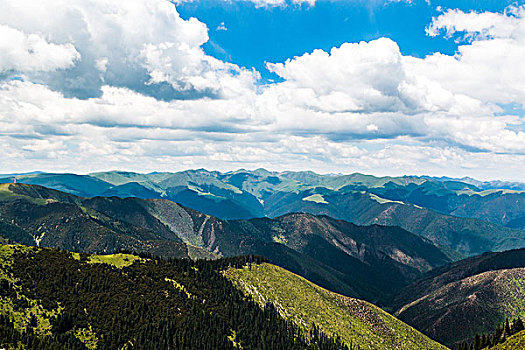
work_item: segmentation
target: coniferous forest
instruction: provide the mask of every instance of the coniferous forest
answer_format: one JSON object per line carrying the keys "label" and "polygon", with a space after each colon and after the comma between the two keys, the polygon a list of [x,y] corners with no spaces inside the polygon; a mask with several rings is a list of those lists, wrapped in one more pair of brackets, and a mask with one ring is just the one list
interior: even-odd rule
{"label": "coniferous forest", "polygon": [[[9,264],[3,266],[4,273],[0,279],[0,295],[3,301],[10,300],[14,311],[25,309],[33,310],[28,320],[20,320],[15,317],[0,317],[0,348],[15,348],[22,345],[27,349],[87,349],[91,343],[98,349],[231,349],[242,347],[242,349],[349,349],[338,338],[322,333],[315,328],[307,334],[281,317],[271,305],[261,308],[232,285],[220,272],[225,268],[262,263],[264,259],[255,255],[211,261],[196,261],[177,259],[166,260],[145,255],[128,266],[117,267],[112,265],[90,262],[87,254],[75,255],[61,250],[13,247]],[[46,331],[46,321],[51,326]]]}

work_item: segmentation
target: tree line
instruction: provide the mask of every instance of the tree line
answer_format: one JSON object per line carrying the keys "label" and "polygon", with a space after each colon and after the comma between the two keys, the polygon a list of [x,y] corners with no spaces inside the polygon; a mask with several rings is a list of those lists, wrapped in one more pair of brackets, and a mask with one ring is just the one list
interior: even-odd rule
{"label": "tree line", "polygon": [[482,335],[476,334],[474,338],[471,342],[464,342],[459,344],[457,348],[459,350],[477,350],[488,349],[493,347],[498,344],[505,342],[507,338],[525,329],[524,323],[521,318],[517,318],[511,322],[507,319],[504,323],[496,328],[493,333],[485,334]]}

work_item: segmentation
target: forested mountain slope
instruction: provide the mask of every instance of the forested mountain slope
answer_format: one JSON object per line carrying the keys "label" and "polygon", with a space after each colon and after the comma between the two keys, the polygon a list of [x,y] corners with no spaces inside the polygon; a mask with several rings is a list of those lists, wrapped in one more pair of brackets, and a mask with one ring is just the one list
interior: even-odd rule
{"label": "forested mountain slope", "polygon": [[353,344],[365,349],[446,349],[444,347],[431,340],[419,332],[403,323],[374,305],[361,300],[342,296],[319,287],[299,276],[273,265],[265,263],[264,264],[240,268],[231,268],[225,271],[225,276],[234,282],[234,284],[261,305],[272,303],[280,314],[301,328],[310,331],[313,324],[317,325],[322,332],[338,334],[347,344]]}
{"label": "forested mountain slope", "polygon": [[[269,264],[258,265],[264,260],[254,256],[206,261],[197,261],[173,259],[169,261],[125,254],[102,256],[78,254],[46,248],[0,245],[0,347],[11,349],[24,343],[28,349],[173,349],[336,349],[446,349],[405,324],[366,302],[342,297],[322,289],[287,271]],[[277,290],[280,296],[290,292],[290,287],[299,283],[309,303],[295,305],[302,309],[307,308],[317,316],[306,327],[297,323],[295,317],[282,316],[283,308],[270,299],[264,304],[260,298],[254,301],[236,276],[251,280],[266,276],[259,271],[271,271],[273,291]],[[338,313],[321,312],[328,305]],[[347,327],[326,327],[343,321]]]}
{"label": "forested mountain slope", "polygon": [[156,222],[146,222],[142,225],[137,225],[114,216],[109,216],[91,209],[83,204],[84,199],[65,193],[43,187],[18,184],[1,184],[0,189],[0,237],[13,242],[31,245],[37,245],[60,248],[74,251],[97,252],[108,252],[124,249],[136,251],[146,251],[164,256],[189,257],[195,250],[197,255],[209,256],[210,254],[202,249],[190,248],[175,234],[167,229],[164,225]]}
{"label": "forested mountain slope", "polygon": [[2,245],[0,251],[0,348],[17,349],[20,341],[33,349],[217,349],[349,349],[335,337],[329,337],[323,333],[306,333],[281,317],[273,307],[262,308],[238,291],[219,271],[227,266],[241,266],[254,258],[240,258],[210,262],[193,262],[189,259],[164,261],[140,258],[130,255],[102,256],[76,255],[65,251]]}

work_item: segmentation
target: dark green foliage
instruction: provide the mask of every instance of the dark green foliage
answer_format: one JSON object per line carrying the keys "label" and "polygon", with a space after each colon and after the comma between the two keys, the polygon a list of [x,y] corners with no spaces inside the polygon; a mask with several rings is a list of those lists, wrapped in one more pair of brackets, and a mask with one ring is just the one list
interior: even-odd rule
{"label": "dark green foliage", "polygon": [[513,322],[511,329],[511,333],[514,334],[515,334],[525,329],[525,327],[523,322],[520,317]]}
{"label": "dark green foliage", "polygon": [[6,315],[0,315],[0,347],[5,348],[14,348],[19,345],[21,345],[28,349],[64,350],[77,349],[86,349],[76,338],[72,337],[62,338],[60,342],[55,339],[55,338],[47,336],[38,336],[32,333],[32,331],[23,332],[19,332],[15,330],[13,325]]}
{"label": "dark green foliage", "polygon": [[[4,317],[1,327],[0,347],[23,340],[29,349],[86,349],[74,336],[75,331],[91,328],[98,340],[97,349],[234,349],[234,343],[240,344],[243,349],[348,349],[337,337],[333,338],[319,332],[304,335],[296,326],[282,318],[272,305],[262,309],[233,286],[221,273],[221,269],[261,263],[266,260],[257,256],[249,256],[211,261],[193,261],[185,259],[175,259],[165,260],[149,256],[147,260],[119,269],[107,264],[91,264],[72,258],[71,253],[49,249],[33,250],[21,249],[14,253],[10,272],[18,280],[17,285],[27,298],[38,300],[45,309],[55,309],[59,304],[65,309],[52,321],[52,337],[36,337],[29,332],[23,334],[14,331],[12,324]],[[39,345],[38,341],[47,342],[45,346]]]}
{"label": "dark green foliage", "polygon": [[512,335],[511,332],[510,324],[509,323],[508,319],[507,319],[504,326],[504,337],[508,337]]}
{"label": "dark green foliage", "polygon": [[7,239],[7,243],[17,243],[27,245],[36,245],[33,237],[28,233],[24,230],[17,226],[1,221],[0,222],[0,238],[4,238]]}
{"label": "dark green foliage", "polygon": [[525,329],[523,322],[521,318],[517,318],[511,324],[507,318],[504,324],[497,327],[492,334],[485,334],[480,337],[477,334],[472,342],[462,342],[457,346],[457,350],[480,350],[493,347],[498,344],[503,343],[509,337]]}

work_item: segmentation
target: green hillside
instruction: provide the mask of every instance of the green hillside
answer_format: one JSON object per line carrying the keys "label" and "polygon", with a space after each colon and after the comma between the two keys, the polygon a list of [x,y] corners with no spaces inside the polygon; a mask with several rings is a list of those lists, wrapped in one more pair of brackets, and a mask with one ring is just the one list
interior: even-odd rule
{"label": "green hillside", "polygon": [[303,329],[310,330],[313,324],[317,325],[323,332],[338,334],[347,345],[357,345],[363,349],[446,349],[445,347],[431,340],[414,329],[401,322],[372,304],[356,299],[348,298],[319,287],[303,278],[276,266],[267,263],[249,267],[228,269],[224,274],[238,287],[262,306],[268,303],[272,303],[281,315],[290,320]]}
{"label": "green hillside", "polygon": [[0,179],[1,182],[6,182],[8,183],[15,182],[39,185],[80,196],[95,196],[101,194],[113,186],[109,183],[87,175],[64,174],[38,173],[40,174],[21,175],[4,179]]}
{"label": "green hillside", "polygon": [[99,350],[130,349],[194,349],[198,350],[235,349],[350,350],[336,338],[323,332],[306,333],[291,322],[284,320],[272,306],[262,308],[236,288],[220,272],[229,266],[240,267],[247,263],[260,263],[263,259],[251,256],[208,261],[192,261],[188,259],[161,260],[150,257],[140,258],[130,255],[95,256],[34,247],[2,245],[0,249],[0,348],[12,350],[16,349],[47,350],[60,349]]}
{"label": "green hillside", "polygon": [[121,200],[115,205],[111,198],[104,198],[100,201],[80,197],[39,186],[22,184],[0,184],[0,235],[5,241],[28,245],[54,247],[79,252],[114,252],[122,249],[139,252],[144,251],[164,256],[185,257],[214,257],[211,253],[197,247],[190,247],[178,235],[167,228],[164,224],[148,213],[141,203],[148,204],[149,201],[133,199],[127,201]]}

